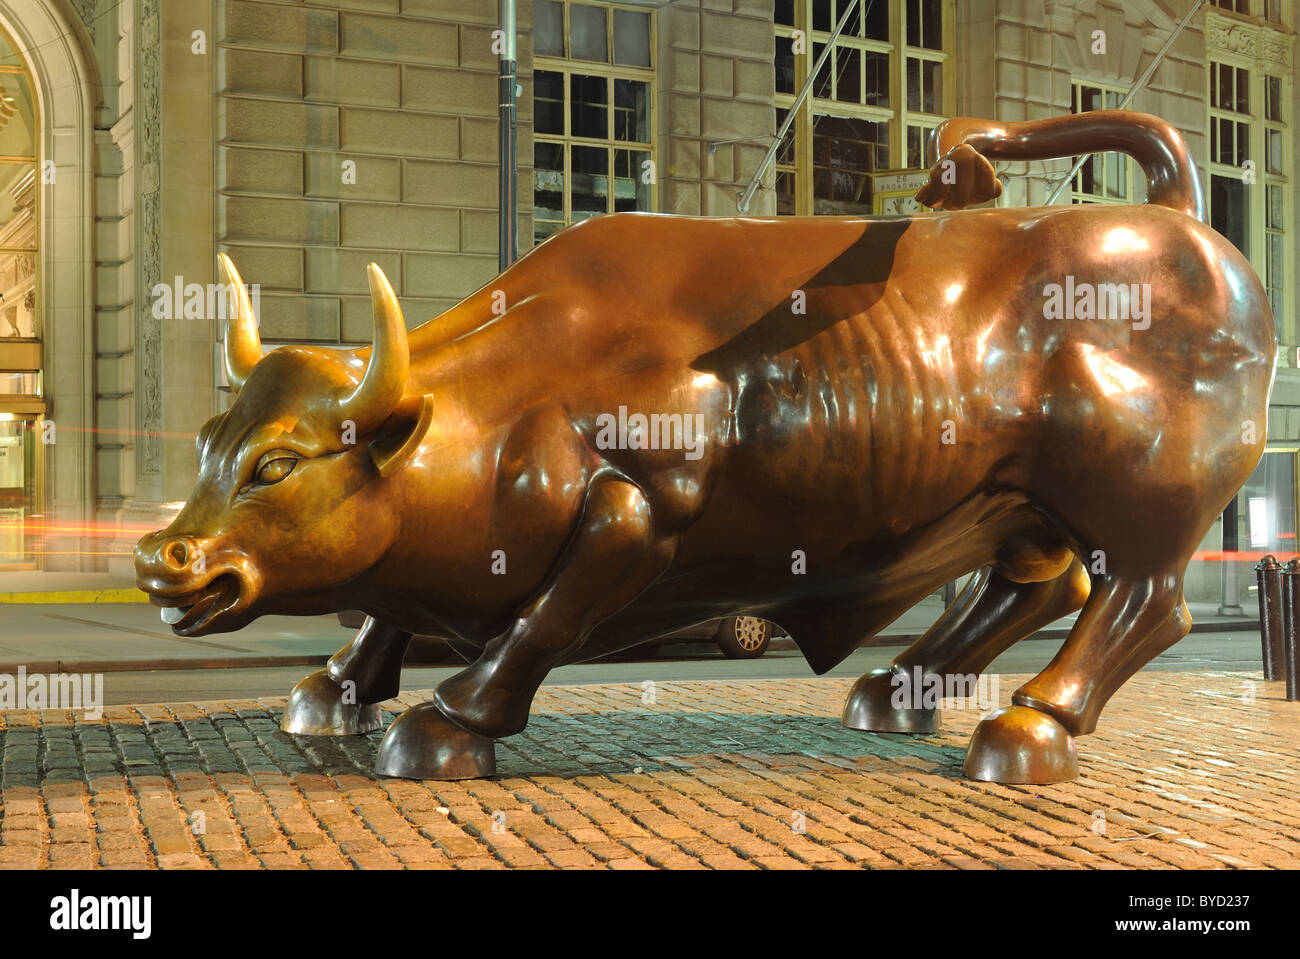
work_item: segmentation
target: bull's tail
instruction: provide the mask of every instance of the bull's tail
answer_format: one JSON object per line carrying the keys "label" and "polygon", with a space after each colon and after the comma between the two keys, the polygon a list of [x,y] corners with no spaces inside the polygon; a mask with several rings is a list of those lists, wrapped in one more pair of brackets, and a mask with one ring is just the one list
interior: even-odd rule
{"label": "bull's tail", "polygon": [[952,209],[989,199],[1001,194],[1000,183],[988,177],[991,169],[969,179],[985,185],[961,190],[944,189],[943,180],[936,181],[937,168],[955,149],[954,160],[970,154],[961,147],[968,147],[984,158],[1023,161],[1065,158],[1091,153],[1117,151],[1133,157],[1147,177],[1147,202],[1178,210],[1204,222],[1204,201],[1198,173],[1183,138],[1172,126],[1155,116],[1127,111],[1093,111],[1042,120],[1003,123],[971,118],[953,118],[940,125],[931,140],[932,181],[917,197],[928,205]]}

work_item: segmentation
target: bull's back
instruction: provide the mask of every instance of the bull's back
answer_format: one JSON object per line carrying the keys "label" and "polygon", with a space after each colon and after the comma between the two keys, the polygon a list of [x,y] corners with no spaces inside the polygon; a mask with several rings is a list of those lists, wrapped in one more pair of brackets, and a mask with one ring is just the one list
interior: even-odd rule
{"label": "bull's back", "polygon": [[[627,403],[646,412],[677,410],[702,376],[714,378],[729,394],[728,424],[718,424],[701,469],[714,469],[720,485],[754,490],[764,505],[804,509],[810,521],[839,512],[858,531],[887,513],[898,524],[920,522],[989,479],[1031,489],[1046,481],[1084,435],[1166,436],[1165,448],[1217,460],[1234,453],[1204,434],[1234,416],[1261,414],[1273,358],[1272,320],[1250,267],[1221,237],[1185,215],[1154,207],[1076,207],[1034,210],[988,210],[884,220],[841,218],[706,219],[624,214],[589,221],[542,244],[492,284],[506,294],[507,314],[471,317],[442,381],[454,385],[482,376],[512,386],[484,396],[474,409],[482,422],[506,428],[524,405],[555,399],[585,425]],[[1045,290],[1072,285],[1150,287],[1149,326],[1138,317],[1051,315]],[[1190,401],[1204,414],[1194,423],[1177,414]],[[543,376],[535,358],[548,357]],[[647,470],[663,461],[647,455]],[[635,473],[636,456],[622,460]]]}

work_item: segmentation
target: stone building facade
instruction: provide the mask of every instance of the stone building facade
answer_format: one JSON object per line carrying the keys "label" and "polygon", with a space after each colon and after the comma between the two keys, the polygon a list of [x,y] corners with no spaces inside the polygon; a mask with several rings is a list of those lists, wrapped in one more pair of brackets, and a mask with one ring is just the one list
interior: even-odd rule
{"label": "stone building facade", "polygon": [[[485,0],[0,0],[0,29],[13,51],[1,60],[31,80],[37,181],[31,244],[36,336],[8,336],[0,316],[0,416],[27,426],[22,492],[0,499],[0,521],[23,526],[22,540],[0,536],[0,567],[128,571],[130,544],[187,496],[193,483],[195,428],[230,401],[221,378],[219,317],[161,301],[159,292],[216,283],[215,254],[226,250],[257,289],[263,343],[363,344],[371,334],[365,263],[376,260],[394,283],[411,326],[423,322],[490,280],[497,270],[497,3]],[[518,0],[520,248],[585,215],[624,208],[710,216],[731,215],[842,10],[845,0],[676,0],[672,1]],[[748,207],[751,214],[899,211],[927,132],[947,114],[1029,119],[1114,104],[1170,34],[1192,0],[875,0],[851,19]],[[1300,448],[1300,375],[1296,353],[1295,156],[1300,143],[1294,92],[1295,0],[1221,0],[1198,12],[1133,106],[1163,116],[1185,133],[1210,184],[1250,214],[1231,222],[1276,298],[1283,358],[1270,419],[1272,443],[1288,461],[1264,496],[1291,485],[1276,531],[1295,530],[1295,450]],[[1141,174],[1109,156],[1070,185],[1059,202],[1140,202]],[[1006,164],[1004,205],[1043,204],[1070,163]],[[1257,165],[1257,181],[1243,189],[1225,183],[1244,157]],[[1212,593],[1214,571],[1206,563],[1197,589]]]}

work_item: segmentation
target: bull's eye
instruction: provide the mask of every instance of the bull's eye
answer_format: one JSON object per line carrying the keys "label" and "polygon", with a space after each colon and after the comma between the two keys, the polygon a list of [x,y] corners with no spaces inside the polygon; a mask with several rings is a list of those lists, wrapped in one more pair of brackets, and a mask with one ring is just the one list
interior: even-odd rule
{"label": "bull's eye", "polygon": [[279,450],[267,454],[261,458],[255,476],[255,481],[260,484],[267,485],[278,483],[287,477],[294,468],[298,460],[297,455],[289,451]]}

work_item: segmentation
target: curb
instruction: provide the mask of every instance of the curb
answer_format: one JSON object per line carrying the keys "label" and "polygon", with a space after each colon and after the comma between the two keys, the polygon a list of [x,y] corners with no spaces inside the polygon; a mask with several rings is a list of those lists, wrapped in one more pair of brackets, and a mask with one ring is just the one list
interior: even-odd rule
{"label": "curb", "polygon": [[143,672],[182,670],[289,667],[304,666],[323,666],[330,656],[320,655],[241,657],[152,660],[57,661],[41,661],[21,663],[0,663],[0,675],[15,675],[21,667],[27,674]]}
{"label": "curb", "polygon": [[50,605],[67,604],[147,603],[149,600],[147,595],[137,588],[79,590],[38,592],[10,592],[0,593],[0,604],[20,604],[25,605],[46,604]]}
{"label": "curb", "polygon": [[[20,666],[28,673],[70,673],[150,672],[154,671],[322,666],[329,660],[328,654],[312,655],[138,660],[108,660],[96,662],[71,662],[53,661],[18,663],[0,663],[0,675],[17,673]],[[1260,624],[1255,619],[1194,624],[1190,632],[1222,632],[1235,629],[1258,630]],[[873,637],[869,642],[859,644],[859,648],[871,648],[909,645],[922,637],[921,632]],[[1039,631],[1026,639],[1031,640],[1059,640],[1068,637],[1069,630],[1057,628]],[[769,650],[797,651],[796,643],[786,636],[771,640]],[[452,661],[445,663],[409,663],[406,668],[438,668],[464,664]],[[707,641],[699,645],[713,646]]]}
{"label": "curb", "polygon": [[[1193,622],[1189,632],[1222,632],[1240,629],[1258,632],[1260,627],[1259,620],[1255,619]],[[910,633],[908,634],[879,635],[859,645],[865,647],[908,645],[922,637],[923,633]],[[1026,638],[1030,640],[1057,640],[1067,638],[1070,632],[1069,628],[1053,628],[1039,631]],[[792,640],[773,640],[770,648],[777,649],[796,648]],[[789,643],[789,646],[777,646],[777,642]]]}

